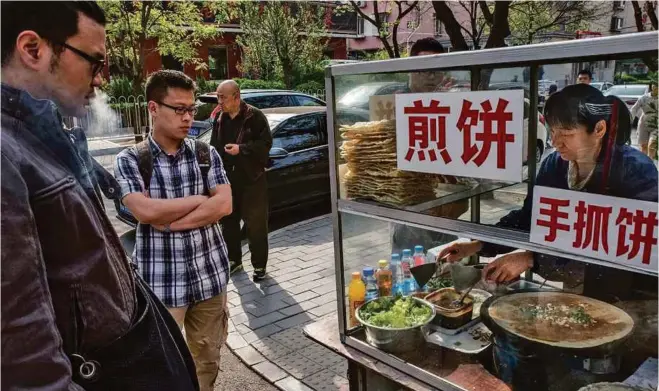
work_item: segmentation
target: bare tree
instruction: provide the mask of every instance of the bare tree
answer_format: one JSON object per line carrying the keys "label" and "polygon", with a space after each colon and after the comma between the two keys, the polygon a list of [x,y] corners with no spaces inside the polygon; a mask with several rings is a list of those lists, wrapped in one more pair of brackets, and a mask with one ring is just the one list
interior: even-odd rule
{"label": "bare tree", "polygon": [[[390,58],[398,58],[401,56],[400,47],[398,40],[398,29],[403,18],[404,18],[417,7],[419,1],[389,1],[385,2],[379,1],[373,1],[374,11],[374,15],[370,16],[363,11],[357,2],[350,0],[348,7],[359,15],[367,22],[375,26],[378,31],[378,37],[382,43]],[[390,7],[395,7],[397,11],[395,21],[389,22],[381,17],[382,13],[390,13]],[[339,13],[348,11],[343,7],[337,7],[335,12]],[[381,8],[384,4],[383,10],[381,13]]]}
{"label": "bare tree", "polygon": [[511,1],[498,1],[494,2],[493,6],[484,1],[472,2],[464,1],[458,2],[457,6],[452,2],[455,7],[460,6],[468,11],[470,18],[470,24],[469,28],[463,27],[456,18],[452,8],[447,1],[432,1],[436,16],[444,26],[447,34],[449,35],[453,52],[454,51],[470,50],[464,34],[468,36],[473,43],[474,48],[480,48],[480,42],[485,31],[489,29],[489,34],[484,48],[489,48],[502,47],[506,46],[505,40],[510,34],[510,27],[508,19],[509,11],[511,5]]}

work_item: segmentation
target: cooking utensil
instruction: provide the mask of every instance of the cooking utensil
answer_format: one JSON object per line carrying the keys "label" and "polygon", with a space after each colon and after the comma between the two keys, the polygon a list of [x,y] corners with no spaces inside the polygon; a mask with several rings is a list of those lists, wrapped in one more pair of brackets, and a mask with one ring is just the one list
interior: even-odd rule
{"label": "cooking utensil", "polygon": [[464,300],[469,293],[472,289],[480,280],[477,281],[461,294],[460,298],[452,303],[452,305],[459,308],[462,304]]}
{"label": "cooking utensil", "polygon": [[[541,291],[534,289],[518,291],[504,296],[494,296],[486,300],[482,305],[480,311],[482,321],[495,335],[521,351],[537,354],[567,354],[587,358],[600,358],[616,354],[617,350],[631,334],[634,327],[634,322],[628,314],[620,309],[607,303],[587,297],[568,293],[552,291]],[[571,341],[564,337],[551,340],[546,339],[543,335],[536,334],[542,330],[535,324],[530,328],[535,334],[528,334],[525,330],[524,323],[514,321],[507,313],[512,314],[513,308],[518,308],[525,303],[534,304],[543,304],[550,303],[557,305],[582,303],[590,306],[589,313],[598,320],[597,325],[603,329],[595,329],[590,332],[564,333],[573,337],[578,335],[581,339],[577,341]],[[616,331],[609,331],[610,335],[603,335],[602,332],[607,332],[603,322],[617,324],[625,326]],[[595,337],[587,337],[588,334],[595,334]]]}
{"label": "cooking utensil", "polygon": [[428,263],[416,266],[410,268],[410,272],[416,281],[419,287],[423,287],[430,281],[435,274],[438,268],[437,263]]}
{"label": "cooking utensil", "polygon": [[470,289],[482,279],[482,270],[469,266],[464,266],[458,263],[454,263],[449,266],[453,283],[455,288],[457,292],[462,292],[467,289]]}

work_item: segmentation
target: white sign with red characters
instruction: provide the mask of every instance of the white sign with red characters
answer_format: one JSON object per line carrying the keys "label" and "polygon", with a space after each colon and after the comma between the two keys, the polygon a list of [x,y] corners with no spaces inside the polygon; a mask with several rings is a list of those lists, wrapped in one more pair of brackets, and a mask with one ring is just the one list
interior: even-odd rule
{"label": "white sign with red characters", "polygon": [[533,208],[530,241],[573,253],[632,267],[650,270],[657,273],[658,261],[657,239],[659,222],[657,213],[658,207],[657,203],[544,187],[535,185],[533,197]]}
{"label": "white sign with red characters", "polygon": [[503,90],[501,91],[479,91],[467,92],[399,94],[395,95],[397,152],[397,167],[401,170],[520,182],[522,178],[522,165],[524,98],[522,90]]}

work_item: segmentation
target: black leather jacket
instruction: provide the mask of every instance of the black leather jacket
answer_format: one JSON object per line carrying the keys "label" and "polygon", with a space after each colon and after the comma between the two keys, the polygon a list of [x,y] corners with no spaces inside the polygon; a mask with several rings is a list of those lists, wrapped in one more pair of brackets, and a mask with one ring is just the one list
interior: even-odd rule
{"label": "black leather jacket", "polygon": [[135,308],[135,283],[133,272],[114,229],[104,211],[94,184],[88,158],[82,157],[65,132],[52,102],[34,99],[27,93],[2,84],[1,145],[1,277],[2,389],[81,390],[71,379],[70,354],[104,346],[126,333],[131,324]]}

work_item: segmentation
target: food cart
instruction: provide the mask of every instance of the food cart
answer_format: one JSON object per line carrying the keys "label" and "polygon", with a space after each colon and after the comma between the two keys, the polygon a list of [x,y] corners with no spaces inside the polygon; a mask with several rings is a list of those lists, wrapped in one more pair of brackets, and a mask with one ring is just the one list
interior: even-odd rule
{"label": "food cart", "polygon": [[[657,60],[658,34],[651,32],[585,40],[568,41],[333,66],[326,73],[332,202],[338,305],[338,325],[310,325],[305,330],[308,336],[348,357],[351,389],[381,389],[500,390],[577,390],[605,382],[600,389],[631,389],[648,385],[647,369],[656,371],[657,343],[657,229],[656,174],[653,194],[617,198],[629,177],[624,176],[614,189],[593,192],[554,188],[550,182],[536,183],[537,176],[549,177],[546,160],[561,161],[554,151],[544,115],[538,111],[538,69],[572,69],[572,64],[605,61],[613,67],[618,59]],[[351,274],[403,250],[423,243],[428,263],[452,242],[476,241],[532,254],[533,268],[502,284],[480,281],[477,291],[485,293],[465,325],[448,331],[428,321],[415,329],[416,337],[366,324],[349,325],[347,289]],[[607,132],[600,149],[615,149],[622,132],[631,130],[620,100],[598,97],[598,101],[581,100],[575,116],[587,109],[605,119],[594,124],[595,132]],[[370,97],[370,123],[351,123],[348,118],[339,118],[338,98],[349,90],[385,82],[408,85],[392,94]],[[475,254],[460,261],[464,267],[480,268],[500,258]],[[598,151],[597,162],[604,165],[606,174],[627,162]],[[526,206],[527,222],[513,226],[500,223]],[[529,79],[510,84],[510,75],[527,74]],[[432,288],[414,295],[422,299],[432,292]],[[537,262],[543,263],[545,270],[535,274]]]}

